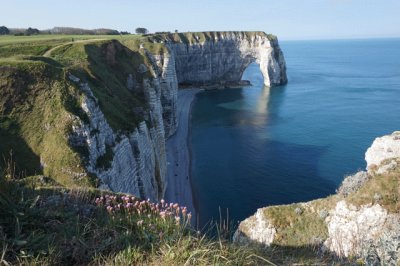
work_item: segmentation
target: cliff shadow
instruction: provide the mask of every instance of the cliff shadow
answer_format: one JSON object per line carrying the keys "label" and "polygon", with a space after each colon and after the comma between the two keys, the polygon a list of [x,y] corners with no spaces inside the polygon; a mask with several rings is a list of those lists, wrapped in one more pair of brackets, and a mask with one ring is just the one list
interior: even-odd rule
{"label": "cliff shadow", "polygon": [[40,157],[31,149],[27,143],[17,132],[21,132],[19,126],[14,122],[9,119],[2,117],[4,118],[0,118],[0,175],[2,171],[16,178],[21,178],[30,175],[44,174],[43,173],[40,162]]}
{"label": "cliff shadow", "polygon": [[272,262],[277,265],[354,265],[355,261],[353,258],[353,260],[337,256],[335,253],[323,249],[322,244],[314,244],[295,246],[289,246],[272,244],[271,246],[266,246],[254,241],[249,241],[247,245],[254,248]]}

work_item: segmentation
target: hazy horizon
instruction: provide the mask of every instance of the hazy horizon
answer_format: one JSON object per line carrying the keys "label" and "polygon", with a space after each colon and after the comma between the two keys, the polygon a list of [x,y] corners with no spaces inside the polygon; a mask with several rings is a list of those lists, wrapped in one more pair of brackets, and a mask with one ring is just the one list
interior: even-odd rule
{"label": "hazy horizon", "polygon": [[393,38],[400,37],[400,30],[397,26],[400,22],[400,16],[396,15],[400,7],[400,1],[390,0],[383,2],[378,2],[370,0],[311,0],[303,3],[293,0],[282,2],[266,0],[255,0],[250,3],[236,0],[230,1],[190,1],[174,0],[167,2],[159,0],[148,2],[122,0],[111,3],[105,0],[91,1],[82,1],[72,0],[55,4],[49,0],[40,0],[33,2],[26,2],[22,0],[3,1],[2,6],[4,10],[0,24],[12,28],[24,28],[31,27],[43,30],[59,26],[93,29],[98,28],[109,28],[133,33],[136,27],[145,27],[151,32],[177,30],[181,32],[212,31],[243,31],[250,30],[263,31],[277,35],[280,40],[311,40],[377,38]]}

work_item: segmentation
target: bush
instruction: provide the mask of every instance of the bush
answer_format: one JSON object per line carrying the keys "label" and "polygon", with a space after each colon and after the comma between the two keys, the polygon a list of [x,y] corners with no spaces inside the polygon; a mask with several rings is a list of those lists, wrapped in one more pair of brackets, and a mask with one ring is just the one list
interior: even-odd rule
{"label": "bush", "polygon": [[8,28],[4,26],[0,26],[0,35],[8,35],[10,32]]}
{"label": "bush", "polygon": [[149,31],[145,28],[144,28],[139,27],[135,29],[136,34],[147,34],[148,32]]}
{"label": "bush", "polygon": [[35,35],[40,33],[40,31],[38,29],[29,27],[25,32],[25,35]]}

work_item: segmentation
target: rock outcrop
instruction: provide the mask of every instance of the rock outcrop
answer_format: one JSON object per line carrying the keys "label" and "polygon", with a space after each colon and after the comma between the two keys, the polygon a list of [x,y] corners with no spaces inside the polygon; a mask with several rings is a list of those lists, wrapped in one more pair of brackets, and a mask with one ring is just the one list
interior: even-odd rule
{"label": "rock outcrop", "polygon": [[241,79],[243,72],[250,63],[257,62],[264,77],[264,84],[268,86],[281,85],[287,83],[286,66],[283,54],[276,38],[269,36],[262,32],[213,32],[209,33],[193,33],[190,35],[181,35],[178,39],[174,38],[167,38],[165,42],[175,56],[176,71],[179,84],[204,85],[230,85],[237,84]]}
{"label": "rock outcrop", "polygon": [[342,182],[341,186],[338,188],[336,192],[340,195],[347,196],[352,193],[355,192],[361,188],[370,177],[366,171],[360,171],[355,174],[347,176],[346,176]]}
{"label": "rock outcrop", "polygon": [[[378,171],[381,173],[387,171],[387,166],[381,170],[377,169],[373,169],[381,165],[383,161],[391,159],[400,157],[400,131],[396,131],[389,135],[381,137],[375,139],[371,147],[367,151],[365,155],[365,159],[367,163],[367,170]],[[394,167],[397,165],[393,165],[390,167]]]}
{"label": "rock outcrop", "polygon": [[375,204],[371,206],[363,206],[359,209],[352,205],[348,205],[344,200],[337,202],[335,209],[330,214],[326,221],[328,229],[328,237],[325,241],[324,244],[326,248],[340,256],[343,256],[360,255],[362,250],[366,248],[369,242],[374,240],[382,233],[381,231],[386,221],[388,215],[387,211],[378,204]]}
{"label": "rock outcrop", "polygon": [[338,190],[337,194],[324,199],[290,205],[276,206],[259,209],[256,214],[241,222],[235,234],[234,240],[241,244],[256,243],[268,246],[273,244],[282,245],[317,245],[320,250],[327,251],[343,257],[361,257],[367,265],[400,265],[400,222],[398,195],[400,187],[398,176],[400,172],[399,132],[394,132],[393,134],[378,138],[373,143],[366,153],[367,168],[369,172],[361,171],[351,176],[347,176]]}
{"label": "rock outcrop", "polygon": [[271,222],[267,219],[263,213],[263,209],[258,209],[255,215],[248,218],[240,224],[238,229],[235,233],[234,237],[234,241],[235,241],[241,244],[248,244],[252,241],[263,244],[269,246],[274,240],[276,232],[276,229]]}

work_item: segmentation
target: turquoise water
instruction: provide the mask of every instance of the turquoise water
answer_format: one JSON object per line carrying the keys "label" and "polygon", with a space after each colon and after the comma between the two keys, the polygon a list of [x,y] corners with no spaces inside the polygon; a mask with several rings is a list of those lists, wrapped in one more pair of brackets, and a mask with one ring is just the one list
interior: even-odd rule
{"label": "turquoise water", "polygon": [[195,202],[202,225],[213,218],[219,221],[219,206],[224,214],[229,208],[229,217],[235,221],[241,220],[253,214],[257,208],[275,204],[284,204],[314,199],[334,193],[344,176],[365,168],[364,153],[376,137],[400,129],[400,39],[381,40],[315,41],[281,42],[287,63],[289,83],[285,86],[271,88],[263,87],[263,79],[257,64],[250,65],[242,78],[252,81],[253,86],[246,88],[209,91],[198,94],[192,110],[191,130],[192,166],[192,184]]}

